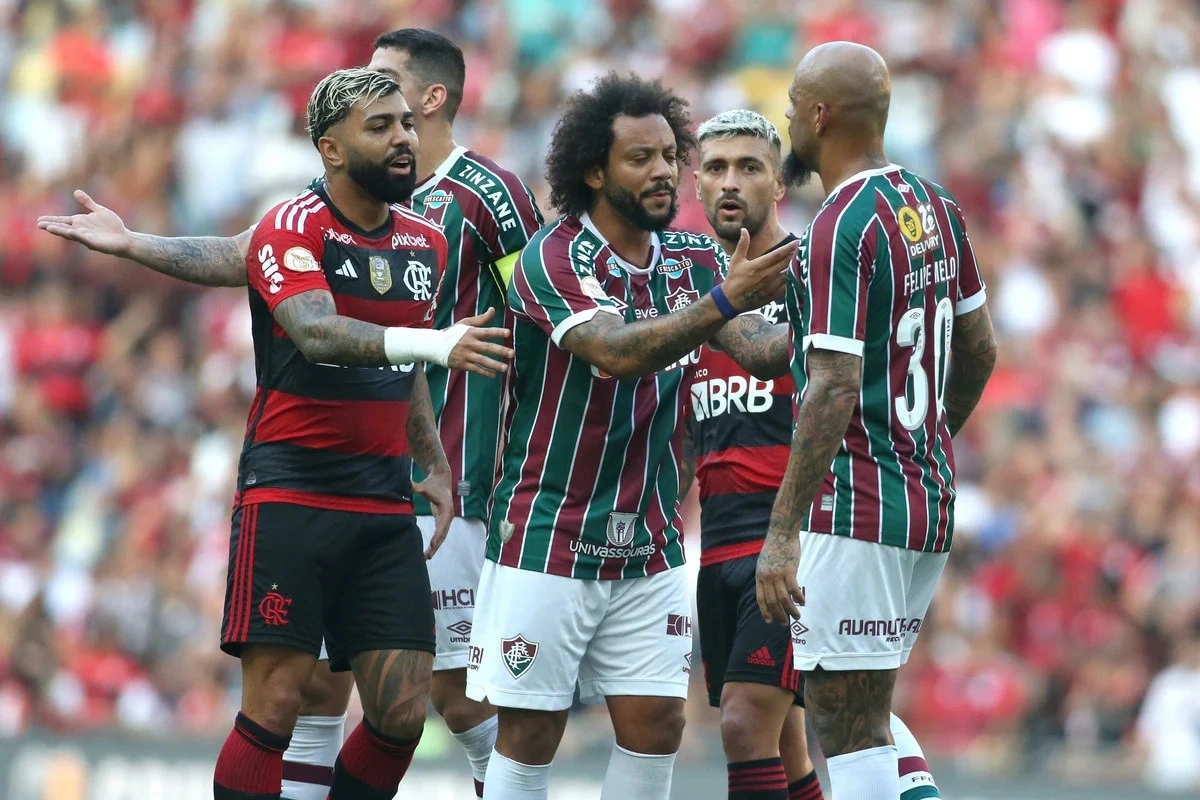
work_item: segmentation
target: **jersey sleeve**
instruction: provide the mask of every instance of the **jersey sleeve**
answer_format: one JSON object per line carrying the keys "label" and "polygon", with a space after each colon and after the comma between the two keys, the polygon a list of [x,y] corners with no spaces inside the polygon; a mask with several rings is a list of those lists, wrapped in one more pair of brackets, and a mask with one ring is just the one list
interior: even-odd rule
{"label": "jersey sleeve", "polygon": [[950,205],[961,232],[958,279],[958,294],[955,305],[955,316],[961,316],[982,307],[986,301],[986,289],[966,227],[965,219],[957,205]]}
{"label": "jersey sleeve", "polygon": [[866,331],[868,286],[873,268],[862,245],[867,236],[867,230],[859,226],[839,225],[836,212],[818,215],[810,227],[799,263],[800,283],[803,287],[805,316],[802,340],[798,343],[801,353],[813,349],[831,350],[859,356],[863,354]]}
{"label": "jersey sleeve", "polygon": [[438,272],[433,282],[435,289],[423,323],[420,327],[432,328],[438,304],[442,301],[442,291],[447,269],[449,246],[445,235],[440,231],[434,231],[431,237],[434,244]]}
{"label": "jersey sleeve", "polygon": [[484,210],[475,222],[479,234],[488,250],[496,279],[500,286],[506,287],[510,281],[518,255],[532,237],[543,225],[543,219],[530,190],[520,179],[510,173],[497,173],[501,188],[496,198],[489,196],[483,204]]}
{"label": "jersey sleeve", "polygon": [[531,320],[550,336],[556,346],[561,346],[561,338],[571,329],[589,321],[598,313],[607,312],[623,317],[623,311],[607,293],[593,272],[578,265],[570,256],[569,247],[544,235],[522,250],[516,262],[508,294],[509,302],[514,312]]}
{"label": "jersey sleeve", "polygon": [[274,221],[274,209],[255,226],[246,259],[248,283],[263,299],[272,313],[283,300],[307,291],[318,290],[331,291],[320,262],[324,245],[315,226],[305,233],[294,230],[285,223],[277,226]]}

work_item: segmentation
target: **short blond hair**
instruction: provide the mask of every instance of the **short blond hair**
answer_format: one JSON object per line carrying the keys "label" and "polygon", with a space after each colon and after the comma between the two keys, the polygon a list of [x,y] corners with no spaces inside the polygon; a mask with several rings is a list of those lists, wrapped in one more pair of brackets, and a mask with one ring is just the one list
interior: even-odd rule
{"label": "short blond hair", "polygon": [[697,140],[700,145],[710,139],[722,141],[739,136],[749,136],[766,141],[777,164],[781,161],[782,149],[782,141],[778,129],[764,116],[748,109],[733,109],[719,114],[703,122],[697,130]]}
{"label": "short blond hair", "polygon": [[356,67],[333,72],[321,80],[312,93],[307,108],[307,125],[314,146],[328,129],[346,118],[357,102],[367,106],[382,98],[401,91],[399,84],[385,73],[360,67]]}

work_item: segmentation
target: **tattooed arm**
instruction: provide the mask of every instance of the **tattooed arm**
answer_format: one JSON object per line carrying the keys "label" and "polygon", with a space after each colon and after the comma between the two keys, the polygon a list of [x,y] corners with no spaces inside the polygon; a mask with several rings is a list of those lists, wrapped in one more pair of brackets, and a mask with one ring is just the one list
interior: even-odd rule
{"label": "tattooed arm", "polygon": [[592,319],[569,330],[561,337],[562,348],[618,379],[636,379],[653,373],[675,362],[713,336],[726,322],[711,297],[706,297],[680,311],[629,323],[614,313],[597,313]]}
{"label": "tattooed arm", "polygon": [[799,529],[804,515],[811,506],[841,444],[857,403],[861,385],[862,357],[834,351],[813,349],[805,355],[808,378],[805,394],[797,415],[788,465],[775,502],[765,544],[759,556],[757,571],[757,592],[760,609],[765,620],[783,623],[798,617],[803,598],[796,584],[796,572],[799,561]]}
{"label": "tattooed arm", "polygon": [[75,198],[89,213],[69,216],[43,216],[38,219],[38,227],[62,238],[80,243],[92,250],[132,260],[170,277],[202,286],[247,286],[246,256],[253,231],[248,230],[235,237],[162,237],[129,231],[116,213],[95,201],[83,191],[75,191]]}
{"label": "tattooed arm", "polygon": [[684,425],[683,441],[681,459],[681,469],[680,486],[678,496],[680,501],[686,498],[694,481],[696,470],[696,459],[695,444],[690,423],[685,420]]}
{"label": "tattooed arm", "polygon": [[957,317],[951,343],[951,355],[946,385],[944,404],[949,428],[953,437],[963,426],[976,406],[992,373],[997,357],[997,343],[987,307],[985,306]]}
{"label": "tattooed arm", "polygon": [[717,343],[740,365],[756,377],[766,380],[782,376],[788,372],[790,331],[787,323],[772,324],[759,314],[744,314],[729,322],[716,336]]}
{"label": "tattooed arm", "polygon": [[410,453],[415,463],[426,475],[425,480],[413,484],[413,491],[420,494],[429,502],[435,522],[434,532],[425,554],[426,559],[432,558],[445,539],[454,515],[451,470],[438,434],[427,380],[422,365],[417,364],[410,402],[407,431]]}
{"label": "tattooed arm", "polygon": [[279,303],[274,312],[275,319],[309,362],[351,367],[381,367],[390,365],[385,350],[385,327],[338,315],[334,299],[330,291],[315,289],[292,296]]}

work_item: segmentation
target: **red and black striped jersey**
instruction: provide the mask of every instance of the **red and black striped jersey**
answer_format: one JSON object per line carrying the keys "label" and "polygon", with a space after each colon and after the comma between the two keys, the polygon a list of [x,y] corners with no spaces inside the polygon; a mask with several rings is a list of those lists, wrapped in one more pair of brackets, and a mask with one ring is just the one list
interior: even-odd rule
{"label": "red and black striped jersey", "polygon": [[373,231],[363,230],[340,214],[320,185],[270,210],[255,229],[247,258],[257,382],[239,467],[238,486],[240,503],[281,502],[371,513],[412,513],[411,468],[407,437],[407,417],[415,367],[351,368],[309,362],[272,316],[283,300],[307,291],[326,290],[334,296],[338,314],[385,326],[430,327],[448,245],[440,228],[409,209],[393,205],[387,223]]}
{"label": "red and black striped jersey", "polygon": [[[705,344],[699,351],[699,357],[690,382],[687,421],[696,457],[696,479],[701,505],[701,565],[713,564],[759,553],[765,538],[773,504],[788,462],[792,430],[794,383],[790,375],[766,381],[754,377],[725,352]],[[759,310],[772,323],[786,321],[783,302],[772,302]],[[786,245],[797,237],[789,236],[777,246]]]}

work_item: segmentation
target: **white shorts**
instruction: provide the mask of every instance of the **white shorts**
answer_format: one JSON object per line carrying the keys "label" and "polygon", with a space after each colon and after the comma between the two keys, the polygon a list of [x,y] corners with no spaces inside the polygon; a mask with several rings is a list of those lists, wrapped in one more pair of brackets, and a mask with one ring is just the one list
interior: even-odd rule
{"label": "white shorts", "polygon": [[818,667],[828,670],[891,670],[906,662],[916,640],[949,554],[918,552],[834,535],[800,532],[801,556],[796,578],[806,597],[800,620],[791,623],[795,669],[805,672]]}
{"label": "white shorts", "polygon": [[472,637],[466,694],[469,698],[511,708],[553,711],[569,709],[578,683],[582,701],[596,704],[609,696],[648,696],[686,699],[692,649],[690,591],[685,567],[676,568],[647,577],[621,580],[583,580],[518,569],[485,562],[478,591],[479,609]]}
{"label": "white shorts", "polygon": [[[466,668],[478,586],[486,549],[487,528],[482,520],[456,517],[452,520],[448,534],[440,548],[427,563],[436,628],[436,651],[433,666],[434,672]],[[417,516],[416,521],[422,535],[424,547],[428,547],[434,532],[435,523],[433,516]]]}

